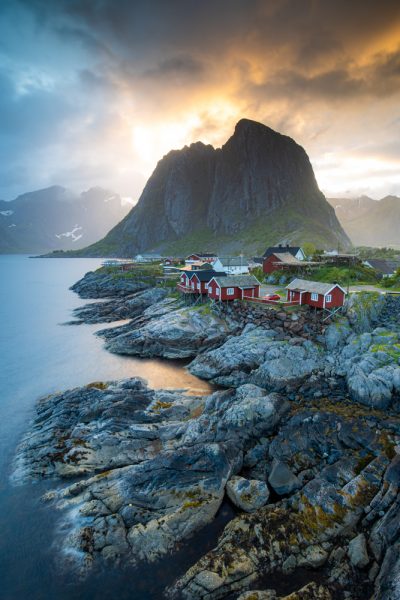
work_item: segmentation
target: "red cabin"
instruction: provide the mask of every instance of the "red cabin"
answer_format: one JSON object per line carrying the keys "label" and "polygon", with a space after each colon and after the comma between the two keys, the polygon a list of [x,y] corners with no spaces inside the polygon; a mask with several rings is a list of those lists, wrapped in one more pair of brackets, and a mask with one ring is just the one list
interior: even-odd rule
{"label": "red cabin", "polygon": [[216,276],[225,278],[226,274],[222,272],[217,272],[213,270],[201,270],[194,273],[191,277],[190,283],[192,287],[197,293],[206,294],[208,293],[208,285],[211,280]]}
{"label": "red cabin", "polygon": [[299,267],[304,264],[289,252],[284,252],[280,253],[272,253],[267,257],[263,259],[263,272],[268,274],[281,269],[294,267],[298,266]]}
{"label": "red cabin", "polygon": [[337,283],[324,283],[298,279],[294,279],[287,287],[287,301],[297,302],[301,305],[307,305],[322,309],[332,309],[341,307],[344,305],[346,293],[344,289]]}
{"label": "red cabin", "polygon": [[218,276],[214,277],[208,284],[208,295],[210,299],[218,301],[227,301],[248,298],[257,298],[260,294],[260,283],[253,275],[231,276],[221,277],[219,272]]}
{"label": "red cabin", "polygon": [[227,275],[222,272],[217,272],[211,269],[207,270],[201,269],[197,271],[183,271],[180,277],[180,281],[178,285],[178,290],[188,293],[207,294],[208,292],[208,284],[214,276],[223,277]]}

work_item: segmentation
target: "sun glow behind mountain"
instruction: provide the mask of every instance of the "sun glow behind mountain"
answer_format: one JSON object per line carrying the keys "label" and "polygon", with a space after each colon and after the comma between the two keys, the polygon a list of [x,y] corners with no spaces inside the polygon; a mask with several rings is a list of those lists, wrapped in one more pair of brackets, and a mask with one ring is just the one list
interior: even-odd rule
{"label": "sun glow behind mountain", "polygon": [[334,3],[323,0],[252,2],[226,0],[216,3],[181,3],[178,11],[162,0],[152,0],[151,8],[134,2],[91,1],[84,3],[55,0],[51,2],[14,0],[1,6],[0,35],[2,42],[0,62],[0,198],[10,199],[19,193],[57,183],[80,189],[97,185],[116,190],[122,195],[137,198],[159,159],[169,151],[200,140],[218,147],[232,134],[235,123],[242,117],[257,120],[295,139],[306,148],[323,191],[328,194],[371,195],[400,194],[400,67],[400,3],[390,0],[383,3],[339,0]]}

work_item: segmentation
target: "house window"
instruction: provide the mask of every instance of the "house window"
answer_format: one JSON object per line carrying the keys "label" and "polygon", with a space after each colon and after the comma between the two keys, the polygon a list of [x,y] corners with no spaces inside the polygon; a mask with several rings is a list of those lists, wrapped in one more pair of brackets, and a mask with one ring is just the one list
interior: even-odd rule
{"label": "house window", "polygon": [[220,294],[220,289],[217,287],[215,291],[216,295],[219,296]]}
{"label": "house window", "polygon": [[227,288],[227,295],[234,295],[234,288]]}
{"label": "house window", "polygon": [[314,301],[318,301],[318,294],[314,292],[315,293],[311,293],[311,300]]}
{"label": "house window", "polygon": [[327,295],[326,296],[326,303],[328,303],[332,302],[332,296],[333,295],[329,294]]}

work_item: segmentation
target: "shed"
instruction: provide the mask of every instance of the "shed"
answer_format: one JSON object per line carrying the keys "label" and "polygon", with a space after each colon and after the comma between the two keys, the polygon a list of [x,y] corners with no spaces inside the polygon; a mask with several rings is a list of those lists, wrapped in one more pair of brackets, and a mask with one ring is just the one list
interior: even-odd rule
{"label": "shed", "polygon": [[208,283],[208,297],[213,300],[222,301],[227,301],[246,298],[257,298],[260,294],[260,282],[252,275],[225,276],[221,278],[219,273]]}
{"label": "shed", "polygon": [[287,301],[297,302],[301,305],[308,305],[316,308],[327,309],[331,310],[337,308],[342,307],[344,303],[346,294],[345,290],[338,283],[325,283],[306,280],[295,278],[290,284],[286,286],[287,292]]}

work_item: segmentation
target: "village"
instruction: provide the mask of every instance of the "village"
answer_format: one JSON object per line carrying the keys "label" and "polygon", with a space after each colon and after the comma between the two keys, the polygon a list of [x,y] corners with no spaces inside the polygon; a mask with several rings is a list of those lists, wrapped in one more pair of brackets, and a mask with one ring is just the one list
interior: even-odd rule
{"label": "village", "polygon": [[[195,252],[184,258],[169,256],[165,257],[153,253],[136,255],[134,260],[106,260],[103,266],[118,267],[123,271],[133,271],[140,266],[159,265],[162,269],[162,277],[172,285],[176,285],[176,289],[187,304],[197,304],[209,301],[214,304],[236,301],[244,301],[259,305],[276,306],[280,308],[307,306],[326,314],[326,319],[341,311],[349,292],[381,290],[380,285],[389,288],[400,268],[400,260],[379,259],[369,258],[363,260],[355,254],[344,254],[337,251],[326,252],[322,254],[311,253],[305,243],[304,248],[299,246],[281,245],[268,247],[261,257],[246,258],[242,255],[238,256],[220,256],[211,252]],[[357,282],[364,285],[354,286]]]}

